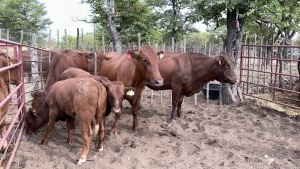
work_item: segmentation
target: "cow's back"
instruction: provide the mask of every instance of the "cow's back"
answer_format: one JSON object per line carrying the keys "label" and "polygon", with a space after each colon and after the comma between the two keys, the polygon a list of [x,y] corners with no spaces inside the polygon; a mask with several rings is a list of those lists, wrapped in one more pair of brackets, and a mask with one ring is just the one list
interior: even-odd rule
{"label": "cow's back", "polygon": [[109,80],[114,81],[121,81],[123,82],[125,86],[133,86],[133,82],[134,80],[138,81],[137,80],[135,76],[135,70],[136,68],[134,64],[129,62],[136,62],[134,59],[130,60],[127,58],[126,54],[122,54],[115,52],[112,52],[105,54],[103,59],[102,59],[100,71],[100,76],[103,76],[108,78]]}
{"label": "cow's back", "polygon": [[55,55],[49,66],[48,72],[47,73],[48,75],[44,89],[45,89],[45,91],[49,89],[50,86],[54,83],[59,80],[60,75],[69,67],[74,67],[79,68],[85,70],[87,70],[88,64],[88,60],[87,55],[82,53],[78,54],[73,53],[70,55],[64,53],[60,53],[60,54]]}
{"label": "cow's back", "polygon": [[64,112],[68,114],[75,115],[74,112],[79,112],[86,111],[95,112],[98,106],[99,97],[103,98],[101,100],[102,104],[106,103],[106,91],[104,87],[100,83],[95,80],[91,78],[72,78],[68,79],[54,83],[49,90],[47,96],[46,101],[49,106],[57,106],[60,110],[64,110]]}

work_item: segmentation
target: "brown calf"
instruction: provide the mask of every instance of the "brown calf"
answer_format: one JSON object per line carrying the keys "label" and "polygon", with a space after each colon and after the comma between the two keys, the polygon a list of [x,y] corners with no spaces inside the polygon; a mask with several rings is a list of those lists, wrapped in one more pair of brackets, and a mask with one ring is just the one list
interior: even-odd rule
{"label": "brown calf", "polygon": [[75,118],[79,120],[83,138],[83,149],[79,160],[77,164],[80,165],[86,161],[87,156],[91,143],[93,132],[92,120],[96,117],[96,124],[100,124],[100,129],[98,132],[98,137],[99,141],[97,147],[99,151],[103,151],[103,142],[105,134],[104,131],[104,123],[107,95],[105,87],[97,81],[91,78],[72,78],[54,83],[47,92],[36,92],[32,94],[36,98],[35,103],[35,109],[31,108],[25,115],[25,132],[30,133],[36,131],[48,122],[47,130],[40,144],[46,144],[48,141],[49,135],[54,125],[57,120],[67,120],[68,138],[68,142],[72,140],[71,135]]}
{"label": "brown calf", "polygon": [[[81,69],[77,68],[70,67],[61,74],[60,79],[61,80],[63,80],[71,78],[85,78],[89,77],[93,78],[98,81],[106,88],[107,92],[107,107],[105,115],[107,116],[110,114],[111,110],[116,114],[116,119],[120,119],[120,113],[122,109],[122,104],[124,92],[125,94],[130,90],[134,91],[134,89],[130,87],[124,87],[123,83],[119,81],[111,81],[109,80],[105,77],[98,76],[94,76],[87,72]],[[116,132],[117,124],[117,120],[115,120],[115,121],[111,130],[112,134]]]}

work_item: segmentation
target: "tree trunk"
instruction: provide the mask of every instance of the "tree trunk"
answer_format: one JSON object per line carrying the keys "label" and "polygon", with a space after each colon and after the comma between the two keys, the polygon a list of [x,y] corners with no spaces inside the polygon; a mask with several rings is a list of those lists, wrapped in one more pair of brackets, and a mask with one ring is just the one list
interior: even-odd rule
{"label": "tree trunk", "polygon": [[[239,30],[236,30],[236,23],[237,13],[236,9],[235,9],[231,11],[227,10],[227,36],[225,40],[225,49],[227,54],[229,58],[232,63],[233,69],[237,77],[239,78],[239,56],[240,42],[242,38],[243,33],[243,29],[245,21],[244,18],[238,18],[239,24]],[[222,103],[225,104],[230,104],[234,103],[237,104],[243,101],[242,93],[238,84],[233,85],[225,84],[222,83],[223,88],[222,93]]]}
{"label": "tree trunk", "polygon": [[176,0],[172,0],[172,8],[173,14],[172,29],[171,36],[174,37],[174,45],[176,48],[177,38],[178,31],[177,24],[177,7]]}
{"label": "tree trunk", "polygon": [[110,32],[110,37],[112,38],[113,46],[113,50],[116,52],[122,52],[122,48],[121,41],[118,34],[114,20],[115,18],[115,1],[113,0],[107,0],[108,8],[108,28]]}

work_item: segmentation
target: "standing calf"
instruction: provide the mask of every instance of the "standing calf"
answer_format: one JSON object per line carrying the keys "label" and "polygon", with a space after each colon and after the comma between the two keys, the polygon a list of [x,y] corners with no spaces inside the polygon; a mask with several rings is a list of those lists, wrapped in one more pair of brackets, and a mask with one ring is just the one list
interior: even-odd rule
{"label": "standing calf", "polygon": [[91,78],[72,78],[54,83],[49,89],[48,91],[37,92],[33,93],[34,97],[36,98],[35,103],[33,103],[34,108],[32,108],[25,114],[25,132],[28,133],[34,132],[43,126],[48,122],[46,132],[40,144],[46,144],[48,141],[49,135],[57,120],[67,120],[68,141],[70,141],[71,132],[75,118],[79,120],[81,130],[83,137],[83,150],[77,164],[80,165],[86,162],[87,156],[91,143],[93,132],[92,120],[96,118],[96,124],[100,126],[100,130],[98,132],[98,137],[99,141],[97,147],[99,151],[103,151],[103,142],[105,134],[104,131],[104,123],[107,95],[105,87],[97,81]]}

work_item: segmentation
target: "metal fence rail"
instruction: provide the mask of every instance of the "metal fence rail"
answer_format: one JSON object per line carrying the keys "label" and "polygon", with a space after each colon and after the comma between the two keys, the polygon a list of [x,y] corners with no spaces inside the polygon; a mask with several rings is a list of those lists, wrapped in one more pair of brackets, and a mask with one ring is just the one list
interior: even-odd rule
{"label": "metal fence rail", "polygon": [[284,106],[290,107],[296,109],[300,109],[300,77],[298,68],[300,60],[298,55],[294,55],[295,51],[300,51],[300,46],[294,46],[250,45],[242,45],[241,51],[240,74],[240,80],[242,87],[242,91],[244,95],[274,103]]}
{"label": "metal fence rail", "polygon": [[[17,85],[13,85],[9,84],[9,93],[4,100],[1,100],[0,107],[1,107],[7,102],[11,100],[9,107],[7,112],[2,112],[1,117],[1,123],[5,120],[7,130],[1,136],[0,147],[4,153],[1,153],[0,163],[1,167],[6,168],[10,168],[17,150],[23,131],[24,127],[23,118],[26,111],[25,106],[25,92],[23,80],[23,74],[22,51],[22,45],[17,43],[1,39],[0,40],[0,51],[6,53],[10,58],[14,58],[18,60],[18,63],[10,66],[0,68],[0,73],[6,71],[15,67],[19,67],[20,83]],[[8,145],[5,149],[3,146],[7,140]]]}

